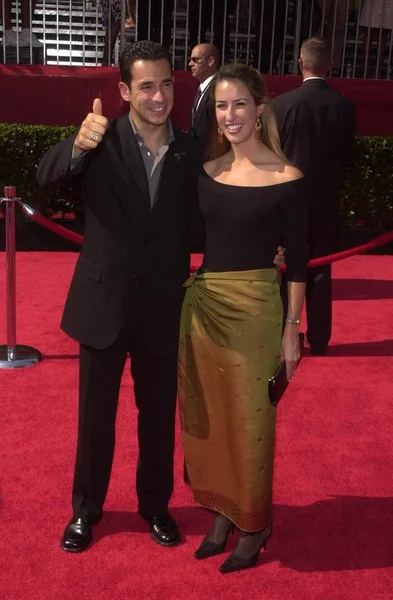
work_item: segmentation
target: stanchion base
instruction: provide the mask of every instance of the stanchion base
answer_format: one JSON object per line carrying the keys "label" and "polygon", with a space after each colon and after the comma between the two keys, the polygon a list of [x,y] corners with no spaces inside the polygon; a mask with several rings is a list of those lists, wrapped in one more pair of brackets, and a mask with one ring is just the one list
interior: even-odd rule
{"label": "stanchion base", "polygon": [[0,348],[0,369],[10,369],[27,367],[32,366],[40,362],[44,358],[39,351],[31,347],[23,345],[18,345],[15,347],[15,351],[12,357],[9,356],[9,350],[7,345],[2,345]]}

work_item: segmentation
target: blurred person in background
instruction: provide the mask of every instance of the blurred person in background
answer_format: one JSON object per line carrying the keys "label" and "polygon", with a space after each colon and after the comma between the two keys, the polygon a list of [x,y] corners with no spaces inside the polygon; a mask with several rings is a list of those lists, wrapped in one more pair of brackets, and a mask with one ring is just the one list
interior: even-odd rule
{"label": "blurred person in background", "polygon": [[[386,53],[389,32],[393,33],[393,0],[365,0],[362,6],[361,14],[359,24],[362,30],[363,44],[363,56],[366,74],[371,74],[380,77],[382,62]],[[371,46],[376,40],[378,43],[376,69],[370,69],[370,52]]]}
{"label": "blurred person in background", "polygon": [[[104,42],[104,49],[103,53],[102,66],[110,66],[112,63],[112,57],[116,42],[121,29],[121,16],[122,12],[121,7],[121,0],[100,0],[102,15],[102,24],[106,31]],[[125,28],[130,28],[134,26],[134,0],[127,0],[126,5],[126,17]]]}
{"label": "blurred person in background", "polygon": [[[32,19],[36,4],[36,0],[17,0],[16,4],[17,10],[20,6],[20,21],[16,18],[18,28],[21,27],[19,34],[13,29],[11,13],[12,13],[12,4],[11,0],[5,0],[4,5],[4,14],[1,14],[3,11],[3,2],[0,0],[0,14],[3,25],[3,32],[5,46],[33,47],[33,48],[42,46],[42,44],[36,35],[32,31]],[[31,15],[30,12],[30,5],[31,7]]]}

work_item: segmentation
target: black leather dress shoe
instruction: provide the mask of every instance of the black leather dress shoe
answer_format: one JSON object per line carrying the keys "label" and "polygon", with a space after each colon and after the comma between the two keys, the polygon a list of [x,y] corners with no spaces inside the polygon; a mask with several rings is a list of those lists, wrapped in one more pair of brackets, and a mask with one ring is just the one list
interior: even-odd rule
{"label": "black leather dress shoe", "polygon": [[[86,549],[90,544],[92,540],[92,525],[87,519],[79,517],[73,517],[65,529],[61,542],[61,547],[64,551],[76,553]],[[95,522],[98,522],[98,518]]]}
{"label": "black leather dress shoe", "polygon": [[150,526],[150,534],[154,541],[163,546],[172,546],[177,545],[182,542],[180,533],[176,523],[170,515],[157,515],[159,516],[154,516],[148,519]]}

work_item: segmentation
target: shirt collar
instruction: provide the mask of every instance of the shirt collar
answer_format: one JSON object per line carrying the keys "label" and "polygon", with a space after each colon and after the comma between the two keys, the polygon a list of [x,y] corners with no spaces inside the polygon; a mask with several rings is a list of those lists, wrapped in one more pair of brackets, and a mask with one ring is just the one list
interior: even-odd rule
{"label": "shirt collar", "polygon": [[[174,134],[173,127],[170,120],[168,118],[167,131],[167,136],[166,140],[163,145],[164,146],[168,146],[173,142],[175,138]],[[129,114],[129,120],[135,136],[138,142],[139,142],[144,145],[144,141],[142,137],[137,130],[130,113]]]}
{"label": "shirt collar", "polygon": [[320,80],[325,81],[325,78],[323,77],[313,76],[309,76],[311,77],[306,77],[303,81],[303,83],[310,80]]}
{"label": "shirt collar", "polygon": [[208,86],[214,78],[215,76],[215,74],[209,77],[202,83],[199,86],[200,91],[203,93]]}

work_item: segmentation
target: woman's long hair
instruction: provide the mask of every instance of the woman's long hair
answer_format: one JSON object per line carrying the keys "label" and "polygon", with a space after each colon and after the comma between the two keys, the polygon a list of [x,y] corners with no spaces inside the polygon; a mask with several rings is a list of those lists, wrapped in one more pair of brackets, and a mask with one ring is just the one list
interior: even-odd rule
{"label": "woman's long hair", "polygon": [[288,162],[281,149],[277,124],[273,109],[266,96],[266,89],[264,81],[260,73],[254,68],[241,63],[232,63],[222,66],[218,71],[211,87],[211,108],[214,112],[213,127],[211,143],[206,155],[207,160],[212,160],[225,154],[229,151],[231,146],[224,134],[223,139],[223,143],[218,143],[218,125],[215,113],[215,97],[217,84],[222,81],[237,80],[242,82],[247,87],[255,102],[256,106],[264,104],[264,109],[260,118],[261,126],[261,141],[278,156],[287,163]]}

